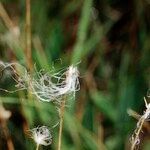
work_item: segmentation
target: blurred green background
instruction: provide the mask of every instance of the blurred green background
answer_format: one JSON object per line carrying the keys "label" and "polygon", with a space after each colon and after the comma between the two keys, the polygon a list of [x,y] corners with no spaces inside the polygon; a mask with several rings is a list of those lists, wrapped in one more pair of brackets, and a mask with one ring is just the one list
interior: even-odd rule
{"label": "blurred green background", "polygon": [[[137,120],[127,114],[127,109],[130,108],[142,115],[144,108],[143,97],[147,95],[150,81],[150,1],[148,0],[81,0],[31,0],[31,22],[32,44],[32,62],[39,69],[44,69],[49,72],[53,67],[57,69],[63,68],[71,64],[77,64],[80,72],[80,77],[81,89],[76,94],[76,100],[71,99],[69,105],[66,109],[64,123],[62,146],[62,150],[128,150],[130,144],[129,140],[136,126]],[[7,136],[3,133],[4,127],[2,121],[0,121],[0,150],[7,150],[8,139],[11,139],[15,150],[31,150],[35,149],[35,144],[25,131],[40,125],[45,125],[51,127],[57,123],[59,118],[56,110],[52,103],[41,102],[33,96],[27,94],[27,90],[14,93],[9,93],[0,91],[0,100],[6,110],[10,110],[12,114],[10,118],[5,124],[5,128],[7,127]],[[22,0],[1,0],[0,9],[0,61],[7,62],[18,62],[28,68],[25,49],[25,38],[26,32],[25,28],[26,22],[26,2]],[[0,88],[11,89],[16,89],[13,81],[6,71],[0,73]],[[140,148],[144,150],[148,150],[150,146],[150,126],[143,127],[143,135],[142,133]],[[58,141],[58,126],[52,130],[53,143],[47,147],[41,146],[40,149],[56,149]]]}

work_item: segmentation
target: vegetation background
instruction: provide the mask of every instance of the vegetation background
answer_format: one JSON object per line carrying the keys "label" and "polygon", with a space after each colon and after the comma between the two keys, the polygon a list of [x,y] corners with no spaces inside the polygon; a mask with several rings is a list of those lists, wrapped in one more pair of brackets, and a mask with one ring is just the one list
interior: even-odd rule
{"label": "vegetation background", "polygon": [[[144,104],[143,97],[147,95],[150,81],[149,75],[150,71],[150,0],[67,0],[31,0],[31,19],[32,59],[30,59],[30,53],[26,48],[26,0],[1,0],[0,5],[0,60],[6,62],[12,62],[16,61],[25,66],[31,68],[28,64],[35,64],[38,69],[42,68],[49,72],[54,66],[55,70],[65,67],[71,64],[77,64],[80,72],[80,79],[81,87],[80,91],[76,93],[76,100],[70,100],[69,105],[66,109],[64,121],[63,137],[62,142],[62,150],[118,150],[129,149],[130,144],[129,140],[136,126],[137,120],[127,114],[127,109],[131,108],[142,115],[144,108]],[[5,127],[7,126],[9,138],[12,140],[15,150],[31,150],[35,149],[35,145],[32,139],[27,135],[26,131],[39,125],[46,125],[51,127],[57,123],[59,118],[57,112],[51,103],[46,103],[38,101],[36,97],[28,95],[26,90],[14,93],[7,93],[0,90],[0,100],[6,109],[11,111],[12,114]],[[12,79],[7,74],[7,72],[0,72],[0,87],[7,89],[15,89],[15,84]],[[148,124],[143,130],[140,147],[144,150],[148,150],[150,146],[150,125]],[[1,121],[0,126],[0,149],[3,150],[7,149],[8,137],[4,136],[3,132],[4,128]],[[39,149],[56,149],[58,142],[58,126],[52,130],[53,142],[51,146],[45,147],[43,146]]]}

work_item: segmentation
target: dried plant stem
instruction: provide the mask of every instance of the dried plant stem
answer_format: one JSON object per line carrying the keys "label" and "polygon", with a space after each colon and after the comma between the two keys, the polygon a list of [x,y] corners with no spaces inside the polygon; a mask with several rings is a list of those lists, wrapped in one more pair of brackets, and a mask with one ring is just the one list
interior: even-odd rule
{"label": "dried plant stem", "polygon": [[134,141],[133,141],[131,146],[131,150],[134,150],[137,144],[138,139],[139,141],[139,136],[142,129],[142,127],[145,121],[145,120],[146,119],[141,117],[138,123],[139,126],[136,128],[135,133]]}
{"label": "dried plant stem", "polygon": [[39,144],[37,144],[36,150],[39,150]]}
{"label": "dried plant stem", "polygon": [[30,0],[26,0],[26,52],[25,50],[26,56],[26,62],[29,70],[31,71],[32,69],[32,61],[31,46],[31,11],[30,4]]}
{"label": "dried plant stem", "polygon": [[142,128],[144,123],[148,118],[149,120],[150,112],[150,103],[148,104],[145,97],[144,98],[146,110],[145,109],[144,113],[139,120],[137,124],[137,126],[131,138],[131,150],[135,150],[136,148],[136,146],[138,146],[140,142],[140,133],[142,132]]}
{"label": "dried plant stem", "polygon": [[59,114],[60,120],[59,131],[58,144],[58,150],[61,150],[62,136],[63,122],[64,117],[65,105],[66,97],[64,97],[63,101],[62,101],[60,110]]}

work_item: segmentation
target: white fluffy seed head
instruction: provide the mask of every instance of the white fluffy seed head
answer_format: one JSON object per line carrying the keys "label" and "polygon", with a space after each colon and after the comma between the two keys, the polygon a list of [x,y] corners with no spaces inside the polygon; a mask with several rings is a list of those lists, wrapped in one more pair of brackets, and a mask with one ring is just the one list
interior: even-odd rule
{"label": "white fluffy seed head", "polygon": [[[72,65],[69,67],[68,67],[66,71],[62,73],[62,71],[59,72],[52,75],[45,74],[43,75],[40,74],[38,79],[31,79],[30,85],[32,93],[37,96],[40,100],[45,101],[53,101],[55,100],[60,101],[61,97],[64,95],[71,94],[72,92],[74,96],[75,94],[75,92],[80,89],[79,79],[79,73],[77,67],[75,67]],[[55,82],[53,81],[51,80],[55,80]]]}
{"label": "white fluffy seed head", "polygon": [[51,144],[52,142],[52,136],[49,130],[46,126],[40,126],[42,127],[38,127],[31,130],[32,136],[32,137],[37,145],[42,145],[47,146]]}
{"label": "white fluffy seed head", "polygon": [[79,78],[79,72],[76,66],[71,65],[65,70],[66,71],[62,70],[56,73],[51,74],[45,73],[47,74],[43,74],[43,70],[40,71],[36,73],[36,78],[35,76],[31,76],[27,71],[26,68],[21,65],[17,63],[4,63],[0,62],[0,65],[3,66],[4,69],[9,68],[12,70],[12,77],[17,84],[16,83],[16,87],[20,90],[28,89],[31,93],[35,95],[39,100],[44,101],[54,101],[59,103],[64,95],[68,95],[72,94],[73,98],[75,96],[75,92],[79,90],[80,89]]}

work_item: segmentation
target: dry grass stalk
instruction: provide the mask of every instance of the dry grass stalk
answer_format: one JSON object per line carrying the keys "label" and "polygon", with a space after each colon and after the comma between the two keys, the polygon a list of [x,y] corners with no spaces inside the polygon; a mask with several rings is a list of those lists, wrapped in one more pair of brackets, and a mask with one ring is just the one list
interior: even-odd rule
{"label": "dry grass stalk", "polygon": [[31,45],[31,7],[30,0],[26,0],[26,48],[25,52],[26,56],[26,62],[29,70],[32,71],[32,65],[33,67],[32,62]]}
{"label": "dry grass stalk", "polygon": [[60,120],[59,131],[58,144],[58,150],[61,150],[62,138],[62,134],[63,124],[64,116],[65,106],[66,96],[64,96],[64,100],[62,102],[59,113]]}
{"label": "dry grass stalk", "polygon": [[150,103],[148,104],[145,98],[144,98],[146,109],[144,112],[144,114],[142,115],[137,123],[137,126],[131,138],[131,150],[135,150],[139,145],[140,141],[140,134],[142,131],[143,125],[146,120],[149,119],[150,115]]}

